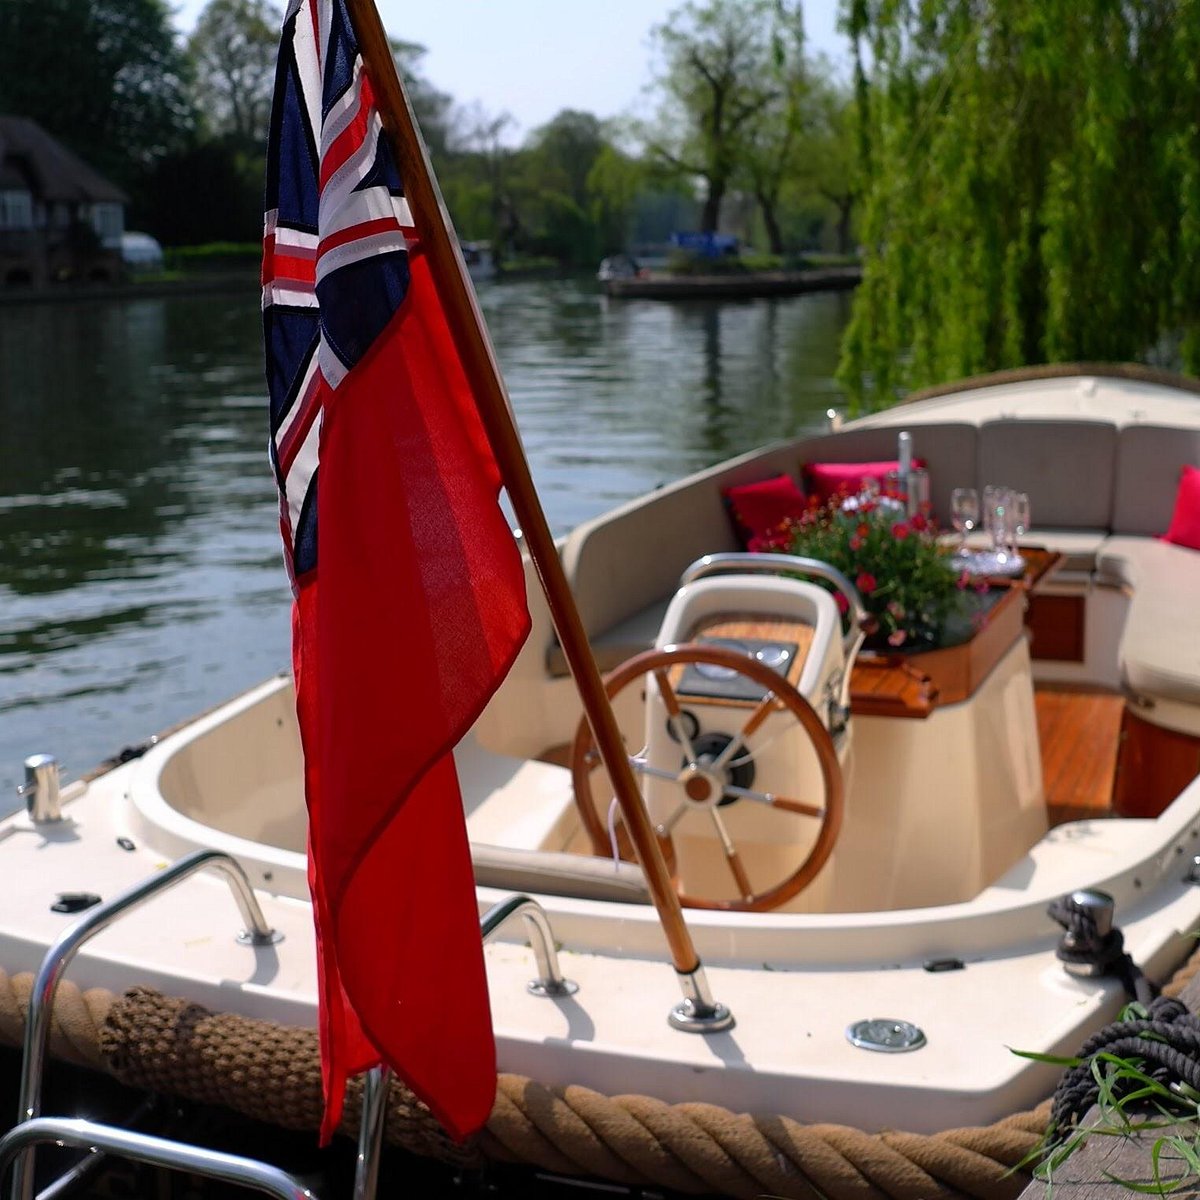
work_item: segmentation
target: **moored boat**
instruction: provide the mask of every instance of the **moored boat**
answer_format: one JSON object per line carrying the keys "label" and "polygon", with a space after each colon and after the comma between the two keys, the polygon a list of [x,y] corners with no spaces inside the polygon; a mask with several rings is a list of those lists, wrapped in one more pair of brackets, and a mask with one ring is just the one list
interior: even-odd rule
{"label": "moored boat", "polygon": [[[1200,580],[1200,552],[1159,540],[1172,521],[1181,466],[1200,464],[1200,399],[1193,384],[1142,372],[1085,368],[980,381],[713,467],[580,526],[562,542],[562,558],[598,661],[613,669],[657,647],[663,656],[636,662],[616,702],[674,872],[714,996],[733,1013],[733,1027],[695,1034],[667,1021],[679,991],[640,869],[610,853],[607,797],[530,563],[526,565],[534,629],[510,676],[456,753],[482,913],[516,892],[539,900],[577,993],[551,998],[527,990],[534,963],[514,930],[485,949],[501,1068],[558,1088],[578,1083],[605,1094],[635,1092],[673,1103],[702,1100],[740,1112],[921,1132],[992,1122],[1040,1100],[1054,1084],[1054,1068],[1011,1052],[1070,1053],[1123,1003],[1117,982],[1065,972],[1049,904],[1083,888],[1111,895],[1128,951],[1152,979],[1164,979],[1191,948],[1200,896],[1188,870],[1199,843],[1200,634],[1189,593]],[[243,866],[281,943],[239,946],[224,930],[237,920],[217,878],[189,876],[82,950],[70,973],[80,985],[119,991],[140,982],[213,1009],[293,1025],[315,1024],[316,984],[306,877],[301,761],[290,681],[280,676],[157,741],[140,757],[65,793],[62,822],[17,815],[0,825],[6,901],[0,912],[0,968],[31,972],[72,918],[51,908],[62,892],[111,896],[194,849],[224,849]],[[987,622],[964,646],[897,661],[844,636],[833,599],[813,581],[767,574],[737,555],[741,547],[724,505],[728,488],[782,475],[798,477],[802,464],[879,462],[892,456],[902,429],[929,470],[932,510],[947,523],[952,489],[1002,481],[1030,494],[1035,523],[1023,540],[1046,551],[1045,572],[1030,586],[1000,586]],[[1039,718],[1039,690],[1065,710],[1101,696],[1125,732],[1120,758],[1084,802],[1055,788],[1082,775],[1086,749],[1069,765],[1046,758],[1055,730]],[[732,640],[748,650],[744,667],[718,650]],[[786,710],[763,705],[772,690]]]}

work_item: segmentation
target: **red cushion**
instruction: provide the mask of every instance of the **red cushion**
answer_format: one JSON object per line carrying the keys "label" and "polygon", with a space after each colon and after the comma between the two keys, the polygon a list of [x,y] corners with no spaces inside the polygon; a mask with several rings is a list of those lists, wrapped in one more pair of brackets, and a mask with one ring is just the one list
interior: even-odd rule
{"label": "red cushion", "polygon": [[753,483],[735,486],[724,490],[723,494],[730,508],[744,546],[748,546],[751,540],[761,538],[775,529],[786,519],[802,515],[806,506],[806,498],[790,475],[782,474],[775,477]]}
{"label": "red cushion", "polygon": [[[805,465],[803,469],[809,490],[825,502],[836,494],[851,495],[858,493],[865,479],[871,477],[876,478],[882,488],[887,473],[899,469],[898,460],[891,461],[811,463]],[[926,464],[919,459],[913,459],[913,467],[922,467]]]}
{"label": "red cushion", "polygon": [[1165,541],[1200,551],[1200,469],[1185,464],[1182,468],[1173,516],[1168,530],[1164,536]]}

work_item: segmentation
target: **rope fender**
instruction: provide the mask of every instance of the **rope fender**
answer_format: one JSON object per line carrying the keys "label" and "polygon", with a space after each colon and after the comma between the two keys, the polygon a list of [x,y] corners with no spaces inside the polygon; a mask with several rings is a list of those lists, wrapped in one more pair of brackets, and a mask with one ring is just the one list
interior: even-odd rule
{"label": "rope fender", "polygon": [[[752,1116],[701,1103],[669,1104],[646,1096],[605,1096],[584,1087],[549,1088],[517,1075],[500,1075],[496,1103],[486,1129],[465,1147],[452,1142],[425,1107],[402,1084],[394,1083],[389,1099],[386,1135],[390,1144],[462,1167],[478,1167],[486,1161],[521,1163],[568,1175],[591,1175],[630,1185],[751,1198],[767,1193],[806,1200],[946,1200],[952,1197],[1006,1200],[1019,1194],[1028,1177],[1010,1170],[1037,1146],[1048,1121],[1048,1104],[989,1126],[928,1135],[893,1132],[874,1134],[830,1124],[807,1125],[783,1116]],[[292,1130],[318,1129],[322,1108],[319,1054],[316,1032],[231,1014],[213,1013],[186,1000],[167,998],[150,988],[134,987],[118,998],[101,988],[83,992],[64,980],[53,1013],[52,1052],[71,1061],[107,1071],[127,1085],[215,1105]],[[20,1046],[32,979],[28,974],[9,977],[0,969],[0,1041]],[[353,1137],[361,1110],[361,1086],[351,1083],[342,1130]]]}
{"label": "rope fender", "polygon": [[[517,1075],[499,1075],[496,1104],[485,1130],[466,1146],[452,1142],[422,1103],[397,1081],[389,1094],[386,1135],[390,1144],[464,1168],[480,1167],[486,1161],[527,1164],[558,1173],[591,1175],[634,1186],[660,1186],[683,1192],[720,1192],[740,1198],[766,1193],[805,1200],[937,1200],[954,1197],[1006,1200],[1019,1194],[1029,1177],[1011,1170],[1037,1147],[1050,1119],[1050,1102],[990,1125],[925,1135],[891,1131],[875,1134],[829,1124],[806,1125],[784,1116],[751,1116],[700,1103],[671,1105],[645,1096],[605,1096],[584,1087],[549,1088]],[[52,1016],[51,1051],[58,1058],[112,1074],[127,1085],[213,1104],[292,1130],[317,1130],[322,1112],[319,1054],[316,1032],[230,1014],[213,1014],[195,1004],[136,986],[119,998],[102,988],[85,991],[63,979]],[[27,973],[10,976],[0,969],[0,1042],[21,1046],[33,976]],[[354,1137],[361,1111],[361,1083],[350,1080],[342,1131]],[[1198,950],[1162,991],[1175,998],[1200,971]]]}

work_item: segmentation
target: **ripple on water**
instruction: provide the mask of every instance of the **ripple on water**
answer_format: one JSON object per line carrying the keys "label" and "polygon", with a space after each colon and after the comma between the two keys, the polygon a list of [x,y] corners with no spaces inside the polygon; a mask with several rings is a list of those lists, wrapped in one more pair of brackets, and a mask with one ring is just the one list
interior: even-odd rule
{"label": "ripple on water", "polygon": [[[74,773],[275,673],[289,662],[290,595],[278,544],[278,512],[267,462],[258,297],[241,296],[44,305],[7,309],[0,325],[0,420],[23,435],[0,445],[0,796],[20,779],[22,757],[34,751],[54,751]],[[735,304],[664,304],[610,301],[587,279],[485,285],[480,297],[551,527],[557,534],[623,500],[754,445],[812,425],[837,394],[831,376],[847,307],[843,295]]]}

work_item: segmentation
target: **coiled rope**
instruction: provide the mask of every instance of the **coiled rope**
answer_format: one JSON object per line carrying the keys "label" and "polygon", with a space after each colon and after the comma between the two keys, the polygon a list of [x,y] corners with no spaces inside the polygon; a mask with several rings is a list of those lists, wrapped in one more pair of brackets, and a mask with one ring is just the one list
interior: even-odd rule
{"label": "coiled rope", "polygon": [[1066,1071],[1053,1098],[1051,1121],[1057,1133],[1062,1134],[1078,1123],[1099,1098],[1101,1087],[1093,1070],[1092,1058],[1100,1053],[1118,1058],[1140,1060],[1144,1073],[1164,1084],[1180,1080],[1196,1092],[1200,1092],[1200,1020],[1177,999],[1159,997],[1148,1006],[1146,1018],[1125,1020],[1112,1023],[1089,1038],[1079,1052],[1080,1064]]}
{"label": "coiled rope", "polygon": [[[1051,1116],[1050,1102],[991,1125],[924,1135],[893,1131],[872,1134],[836,1124],[803,1124],[787,1117],[739,1114],[708,1104],[670,1104],[645,1096],[605,1096],[584,1087],[549,1088],[522,1076],[500,1075],[496,1102],[485,1130],[465,1147],[451,1141],[424,1106],[396,1082],[389,1096],[386,1136],[390,1144],[461,1167],[478,1167],[488,1161],[526,1164],[557,1173],[598,1177],[625,1184],[750,1198],[768,1194],[814,1200],[949,1200],[953,1197],[1006,1200],[1018,1195],[1029,1179],[1018,1168],[1040,1145]],[[101,988],[83,992],[68,980],[61,982],[52,1020],[51,1051],[58,1058],[105,1071],[131,1086],[213,1104],[289,1129],[318,1129],[322,1102],[316,1032],[206,1009],[138,986],[117,997]],[[0,1042],[20,1045],[33,977],[0,972]],[[1163,990],[1176,997],[1200,970],[1199,950]],[[361,1108],[361,1087],[351,1083],[342,1130],[355,1134]]]}

